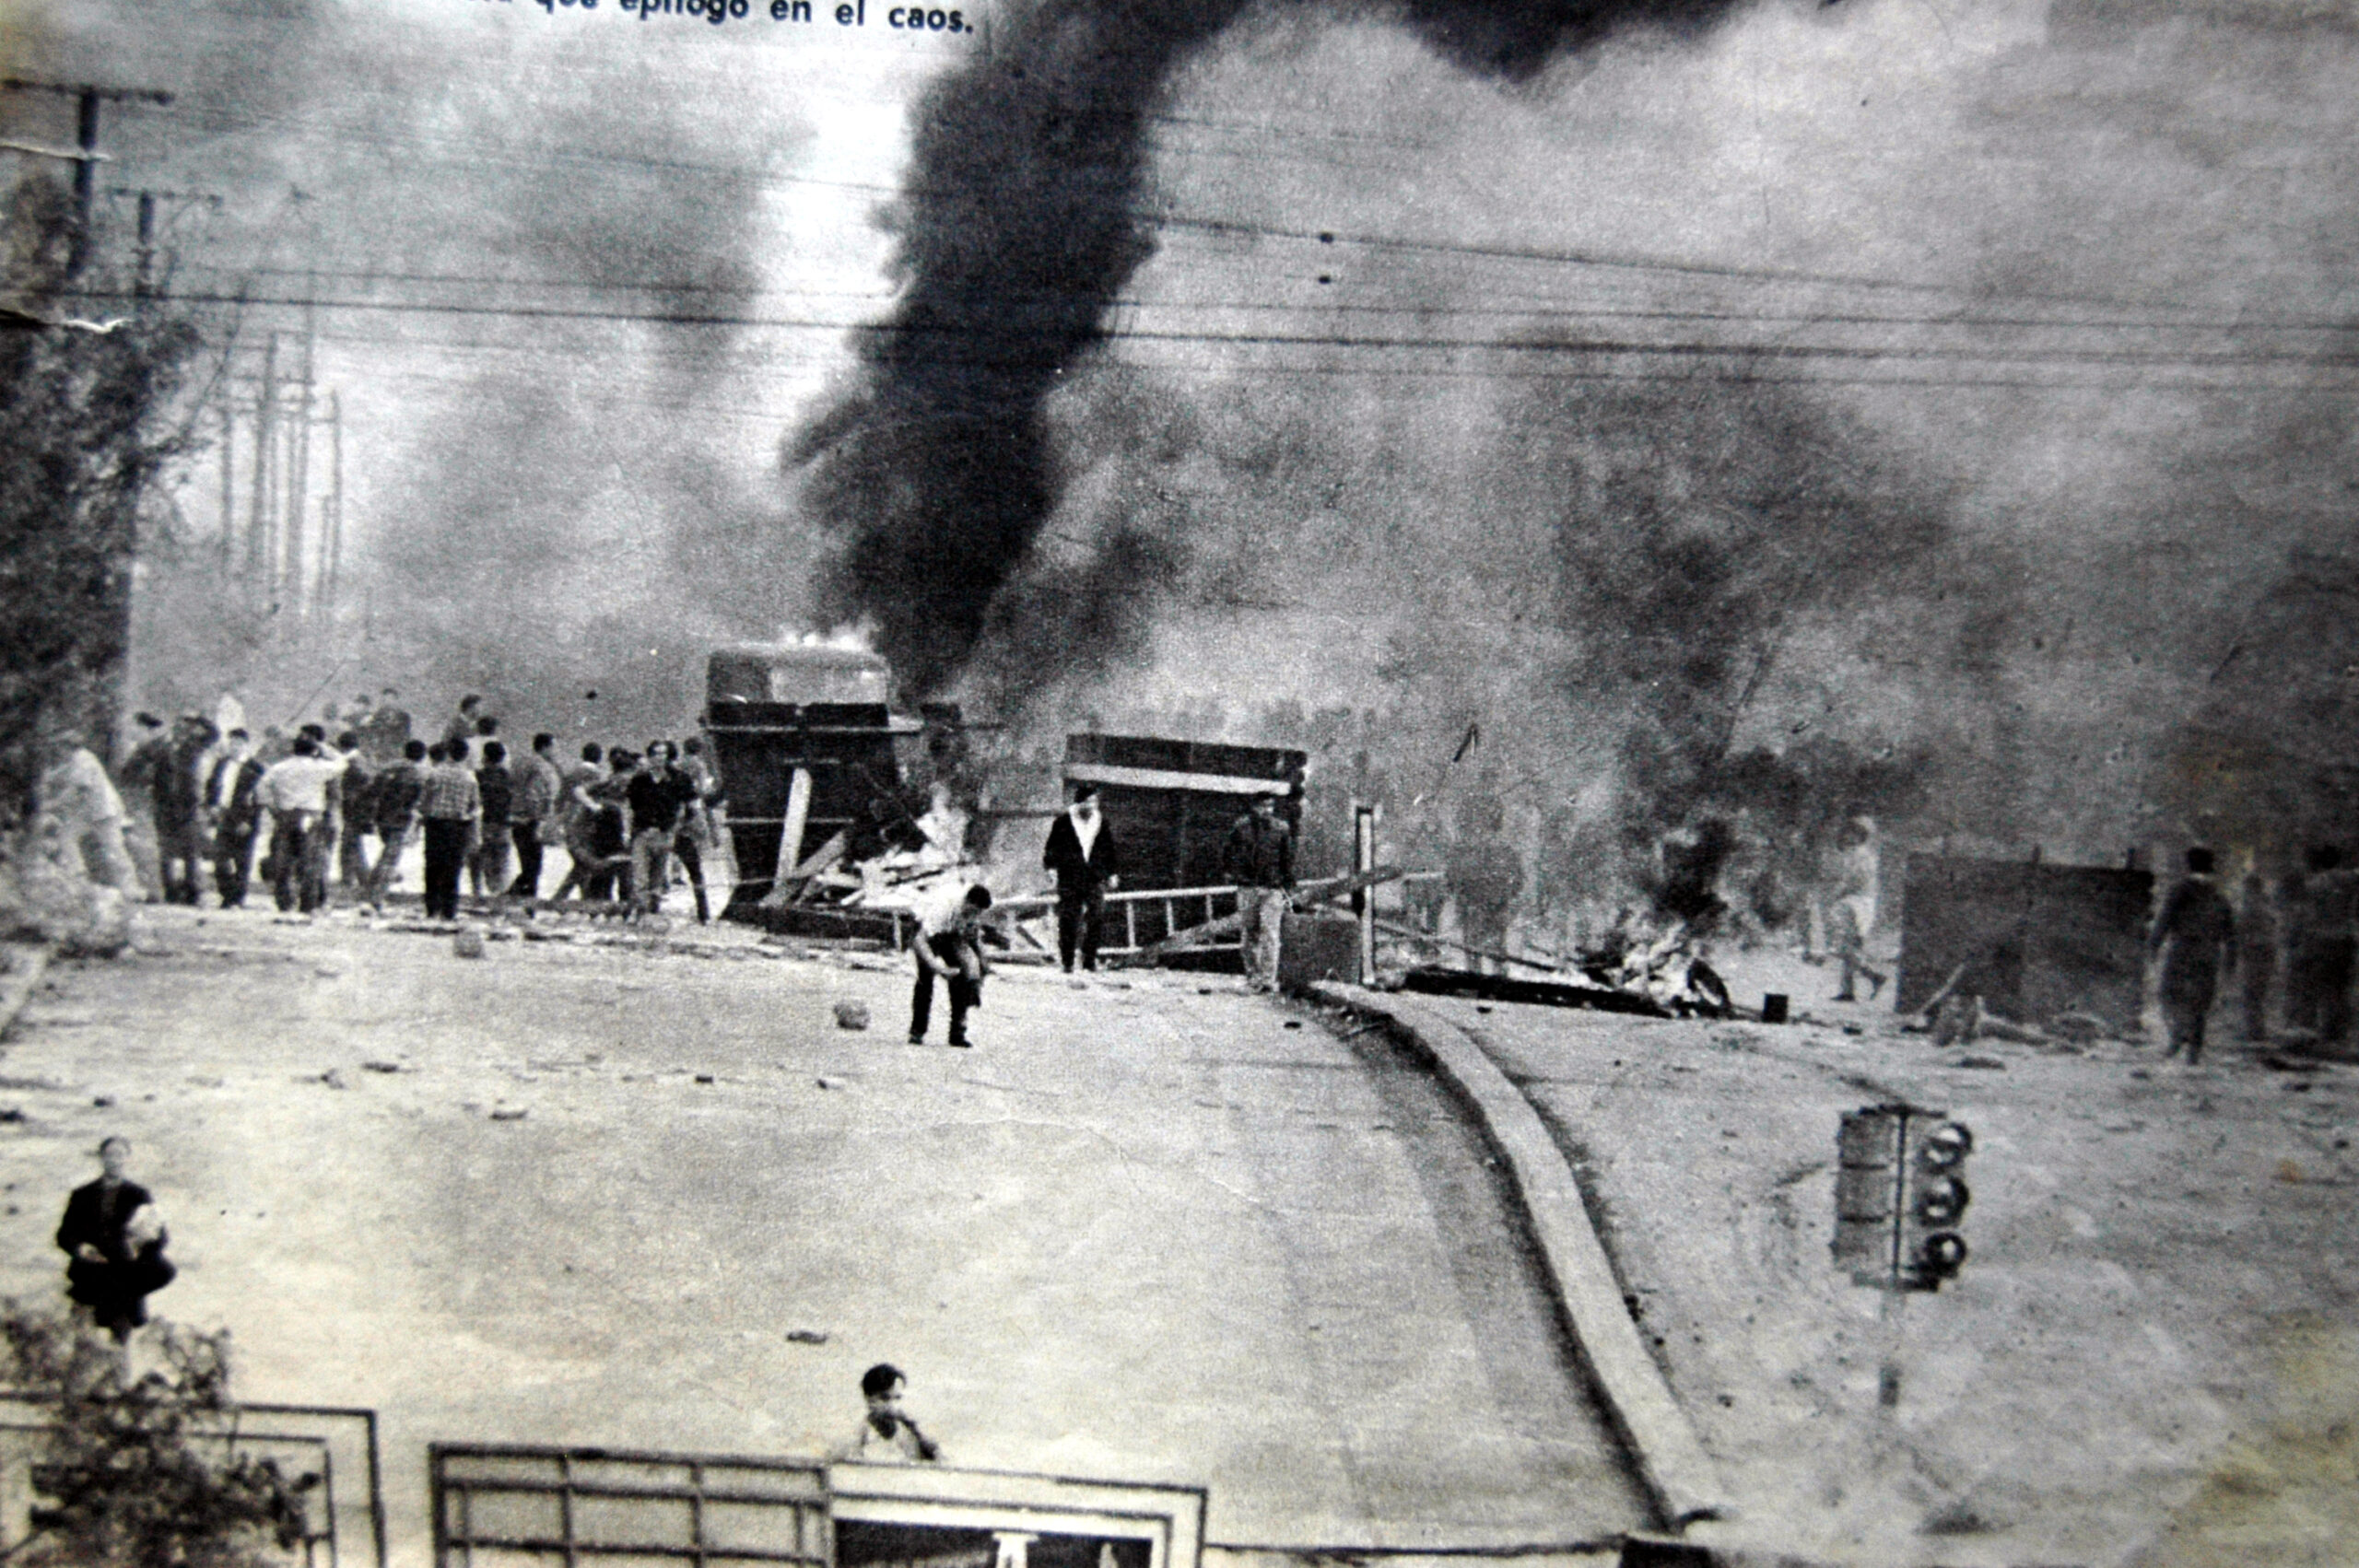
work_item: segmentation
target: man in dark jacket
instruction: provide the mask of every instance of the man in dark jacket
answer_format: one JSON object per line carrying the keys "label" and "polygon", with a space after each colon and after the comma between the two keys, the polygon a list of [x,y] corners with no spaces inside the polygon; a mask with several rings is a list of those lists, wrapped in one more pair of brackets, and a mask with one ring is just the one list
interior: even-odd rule
{"label": "man in dark jacket", "polygon": [[72,1192],[54,1240],[68,1255],[68,1296],[120,1341],[127,1340],[134,1329],[147,1322],[145,1298],[173,1280],[177,1269],[162,1256],[168,1238],[147,1189],[124,1178],[132,1148],[126,1139],[111,1135],[99,1147],[104,1175]]}
{"label": "man in dark jacket", "polygon": [[1057,922],[1060,960],[1064,972],[1073,972],[1077,952],[1084,971],[1095,971],[1101,939],[1105,892],[1120,885],[1119,860],[1115,839],[1100,814],[1096,786],[1083,783],[1076,788],[1074,802],[1050,830],[1042,864],[1057,875]]}
{"label": "man in dark jacket", "polygon": [[206,791],[207,804],[215,818],[213,847],[216,887],[223,908],[241,907],[249,890],[261,813],[256,790],[266,768],[246,731],[237,728],[229,732],[230,750],[216,763]]}
{"label": "man in dark jacket", "polygon": [[2235,918],[2227,901],[2213,879],[2214,860],[2211,850],[2196,848],[2186,852],[2187,876],[2172,889],[2150,935],[2150,952],[2165,953],[2160,983],[2160,1000],[2169,1037],[2165,1059],[2183,1051],[2189,1065],[2198,1063],[2204,1040],[2205,1024],[2224,966],[2232,966],[2235,959]]}
{"label": "man in dark jacket", "polygon": [[1236,822],[1224,848],[1224,874],[1238,887],[1238,908],[1248,989],[1271,993],[1277,989],[1282,921],[1294,883],[1292,831],[1277,815],[1274,795],[1256,795],[1250,813]]}
{"label": "man in dark jacket", "polygon": [[160,871],[167,902],[197,905],[207,845],[204,830],[202,793],[205,779],[200,776],[200,760],[217,738],[217,731],[203,717],[190,713],[180,718],[154,774],[153,798]]}

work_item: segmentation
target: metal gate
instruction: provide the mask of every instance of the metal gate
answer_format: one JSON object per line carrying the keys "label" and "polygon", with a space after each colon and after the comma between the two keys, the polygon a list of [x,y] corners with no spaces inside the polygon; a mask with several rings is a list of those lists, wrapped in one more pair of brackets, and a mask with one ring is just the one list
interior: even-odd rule
{"label": "metal gate", "polygon": [[586,1448],[436,1444],[428,1448],[436,1568],[541,1568],[549,1564],[606,1568],[626,1562],[649,1565],[791,1563],[827,1568],[834,1556],[824,1461],[687,1456]]}

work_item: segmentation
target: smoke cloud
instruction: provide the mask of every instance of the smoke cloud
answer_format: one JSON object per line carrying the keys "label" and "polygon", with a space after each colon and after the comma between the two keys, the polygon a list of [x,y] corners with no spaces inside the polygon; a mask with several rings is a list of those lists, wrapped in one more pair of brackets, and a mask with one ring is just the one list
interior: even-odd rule
{"label": "smoke cloud", "polygon": [[[1117,292],[1154,252],[1140,204],[1150,147],[1146,122],[1179,68],[1247,13],[1242,0],[1047,0],[1009,18],[990,57],[938,83],[920,106],[908,189],[893,222],[898,238],[897,308],[863,345],[862,380],[791,447],[790,461],[809,470],[804,500],[840,545],[827,588],[843,616],[872,616],[902,680],[920,694],[940,690],[957,677],[983,634],[995,598],[1025,561],[1065,487],[1044,414],[1050,395],[1093,341]],[[1459,67],[1510,83],[1528,79],[1559,55],[1625,28],[1696,33],[1724,13],[1727,0],[1600,0],[1557,6],[1509,0],[1414,0],[1396,17]]]}

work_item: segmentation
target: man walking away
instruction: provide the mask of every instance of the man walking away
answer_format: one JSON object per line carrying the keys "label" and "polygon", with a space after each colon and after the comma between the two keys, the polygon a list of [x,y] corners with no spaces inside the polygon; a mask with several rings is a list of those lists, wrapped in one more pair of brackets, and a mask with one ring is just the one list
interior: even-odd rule
{"label": "man walking away", "polygon": [[980,986],[987,971],[980,945],[980,920],[993,901],[989,888],[980,883],[962,889],[954,884],[923,904],[919,910],[919,930],[913,948],[917,965],[909,1038],[911,1044],[922,1044],[930,1024],[935,978],[945,981],[950,1000],[949,1047],[969,1048],[966,1022],[968,1012],[980,1004]]}
{"label": "man walking away", "polygon": [[2211,850],[2196,847],[2186,853],[2187,876],[2171,890],[2149,939],[2149,952],[2165,954],[2159,990],[2169,1041],[2164,1059],[2183,1053],[2189,1066],[2198,1064],[2204,1041],[2205,1026],[2224,965],[2232,965],[2235,958],[2235,921],[2231,907],[2213,879],[2214,860]]}
{"label": "man walking away", "polygon": [[695,780],[674,766],[678,753],[674,742],[659,739],[649,743],[644,767],[630,778],[625,792],[633,831],[630,842],[632,885],[637,909],[647,916],[658,912],[670,872],[671,856],[683,827],[693,823],[698,799]]}
{"label": "man walking away", "polygon": [[457,919],[461,872],[481,818],[480,794],[475,778],[464,766],[464,748],[443,743],[431,748],[417,810],[424,837],[425,913],[428,919]]}
{"label": "man walking away", "polygon": [[248,894],[262,809],[257,791],[265,769],[246,730],[230,731],[231,751],[217,766],[208,786],[208,801],[216,821],[213,847],[216,887],[223,908],[241,907]]}
{"label": "man walking away", "polygon": [[1836,898],[1826,910],[1833,926],[1827,939],[1840,967],[1837,1001],[1855,1001],[1857,978],[1863,976],[1870,981],[1870,1000],[1878,995],[1887,977],[1870,965],[1866,952],[1867,938],[1875,922],[1879,863],[1872,828],[1864,819],[1853,819],[1844,826],[1837,843],[1834,876]]}
{"label": "man walking away", "polygon": [[1250,813],[1235,822],[1224,849],[1224,875],[1237,884],[1247,986],[1253,992],[1269,993],[1277,990],[1282,921],[1294,883],[1292,837],[1288,825],[1276,815],[1276,797],[1265,793],[1254,798]]}
{"label": "man walking away", "polygon": [[378,770],[371,766],[364,751],[361,736],[358,731],[347,731],[339,735],[336,743],[344,765],[337,793],[337,813],[339,819],[337,884],[358,897],[365,897],[371,876],[366,839],[375,830],[374,789]]}
{"label": "man walking away", "polygon": [[514,790],[513,777],[507,765],[505,745],[490,739],[482,745],[482,764],[475,773],[481,809],[481,833],[468,862],[472,894],[478,899],[502,897],[505,892],[508,856],[511,846],[511,821]]}
{"label": "man walking away", "polygon": [[514,790],[509,810],[510,832],[518,863],[518,874],[507,890],[510,896],[530,900],[537,898],[546,845],[556,840],[556,820],[562,778],[554,760],[555,736],[546,732],[534,736],[532,753],[514,769]]}
{"label": "man walking away", "polygon": [[259,800],[273,815],[270,866],[276,902],[281,912],[314,913],[325,901],[326,837],[330,783],[339,771],[336,764],[321,755],[319,743],[306,733],[297,739],[293,755],[269,766],[258,785]]}
{"label": "man walking away", "polygon": [[1057,927],[1060,961],[1065,973],[1074,971],[1077,950],[1083,970],[1095,972],[1101,937],[1106,891],[1119,887],[1119,860],[1115,839],[1102,820],[1096,786],[1081,783],[1067,812],[1057,818],[1049,834],[1043,859],[1043,867],[1055,872],[1057,883]]}
{"label": "man walking away", "polygon": [[2269,1038],[2268,1013],[2271,989],[2278,968],[2279,923],[2269,878],[2256,868],[2244,880],[2242,904],[2236,921],[2238,938],[2237,965],[2241,979],[2244,1039],[2260,1044]]}
{"label": "man walking away", "polygon": [[423,795],[428,746],[414,738],[403,743],[399,759],[379,775],[372,791],[376,828],[380,842],[379,858],[368,888],[368,902],[374,912],[381,915],[384,898],[396,874],[399,860],[416,830],[419,802]]}
{"label": "man walking away", "polygon": [[2333,846],[2318,846],[2309,852],[2300,891],[2291,903],[2287,945],[2291,955],[2288,992],[2288,1024],[2313,1035],[2317,1047],[2322,1050],[2342,1045],[2349,1036],[2354,954],[2354,921],[2359,919],[2353,873],[2343,868],[2341,851]]}

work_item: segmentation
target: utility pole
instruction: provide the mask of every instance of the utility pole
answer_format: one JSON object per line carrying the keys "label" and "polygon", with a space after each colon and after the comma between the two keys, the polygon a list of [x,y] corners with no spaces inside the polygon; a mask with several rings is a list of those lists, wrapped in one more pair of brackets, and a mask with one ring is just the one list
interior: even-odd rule
{"label": "utility pole", "polygon": [[326,518],[324,576],[320,598],[323,616],[333,629],[338,597],[343,540],[343,511],[344,491],[340,391],[329,391],[329,421],[331,450],[331,489]]}
{"label": "utility pole", "polygon": [[284,565],[282,599],[299,623],[307,614],[307,554],[311,546],[308,535],[310,509],[309,475],[310,434],[313,420],[315,340],[315,311],[311,300],[316,293],[316,275],[313,272],[303,311],[302,386],[299,404],[288,412],[293,427],[288,454],[288,500],[287,511],[287,548]]}
{"label": "utility pole", "polygon": [[226,377],[220,388],[221,444],[220,451],[220,471],[219,562],[225,582],[229,579],[236,567],[235,498],[233,460],[236,426],[235,392]]}
{"label": "utility pole", "polygon": [[223,198],[217,194],[111,185],[106,193],[114,198],[135,198],[137,216],[137,265],[135,293],[142,298],[151,293],[158,205],[165,203],[176,204],[173,219],[189,206],[204,203],[217,211],[223,206]]}
{"label": "utility pole", "polygon": [[96,164],[106,157],[98,151],[100,109],[102,102],[145,102],[166,106],[173,100],[170,93],[147,88],[112,88],[92,84],[59,84],[8,76],[0,80],[0,88],[13,91],[36,92],[75,99],[78,110],[74,190],[77,222],[68,255],[68,276],[78,276],[87,266],[92,249]]}
{"label": "utility pole", "polygon": [[269,579],[273,558],[270,519],[272,494],[270,479],[274,424],[276,416],[276,333],[273,330],[266,339],[264,363],[256,410],[256,442],[253,462],[252,508],[250,514],[246,568],[250,591],[259,593]]}

